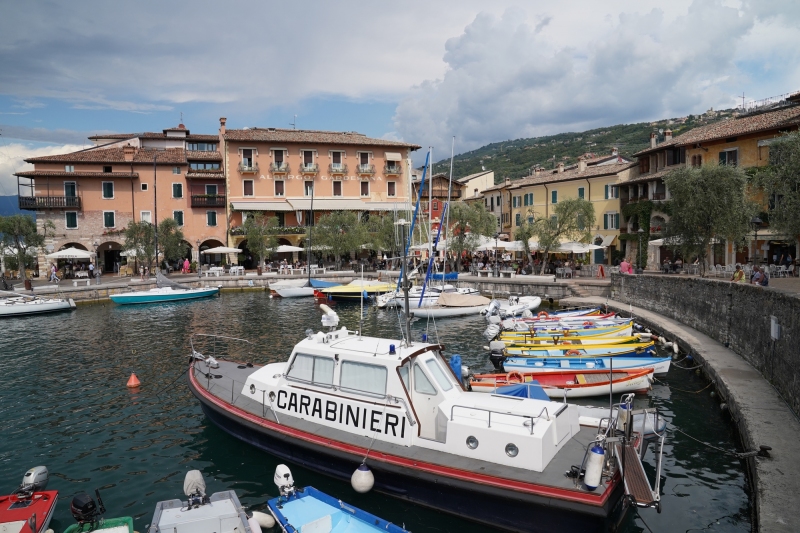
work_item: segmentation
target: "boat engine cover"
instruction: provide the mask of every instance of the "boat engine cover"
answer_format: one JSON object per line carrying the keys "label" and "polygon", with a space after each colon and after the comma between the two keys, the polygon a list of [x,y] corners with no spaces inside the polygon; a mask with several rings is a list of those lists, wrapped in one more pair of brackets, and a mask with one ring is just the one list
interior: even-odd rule
{"label": "boat engine cover", "polygon": [[73,498],[70,505],[70,510],[74,519],[79,522],[89,522],[94,520],[97,515],[97,506],[94,500],[86,492],[78,492]]}
{"label": "boat engine cover", "polygon": [[283,464],[279,464],[276,468],[274,476],[274,483],[279,489],[282,495],[284,494],[284,490],[294,486],[294,482],[292,474],[290,470],[287,466]]}
{"label": "boat engine cover", "polygon": [[25,486],[32,486],[34,491],[40,491],[45,489],[49,480],[49,473],[46,466],[38,466],[28,470],[24,475],[22,485]]}
{"label": "boat engine cover", "polygon": [[184,493],[188,498],[198,492],[201,496],[205,496],[206,485],[201,472],[198,470],[191,470],[186,473],[184,484]]}
{"label": "boat engine cover", "polygon": [[495,339],[500,332],[500,327],[496,324],[490,324],[485,330],[483,334],[484,338],[488,341]]}

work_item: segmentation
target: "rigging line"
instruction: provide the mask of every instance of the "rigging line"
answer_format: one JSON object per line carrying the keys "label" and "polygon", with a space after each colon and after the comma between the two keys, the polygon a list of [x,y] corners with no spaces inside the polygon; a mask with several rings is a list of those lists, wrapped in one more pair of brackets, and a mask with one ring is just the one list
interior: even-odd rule
{"label": "rigging line", "polygon": [[[375,441],[377,435],[378,429],[374,429],[372,439],[362,462],[362,465],[365,465],[367,459],[370,453]],[[386,408],[388,404],[389,400],[389,395],[386,395],[384,398],[385,401],[383,411],[382,418],[385,419]]]}
{"label": "rigging line", "polygon": [[696,391],[690,391],[673,387],[668,383],[658,379],[658,378],[653,377],[653,380],[668,386],[670,390],[674,390],[685,393],[696,394],[701,392],[705,390],[711,386],[715,384],[714,379],[701,389]]}

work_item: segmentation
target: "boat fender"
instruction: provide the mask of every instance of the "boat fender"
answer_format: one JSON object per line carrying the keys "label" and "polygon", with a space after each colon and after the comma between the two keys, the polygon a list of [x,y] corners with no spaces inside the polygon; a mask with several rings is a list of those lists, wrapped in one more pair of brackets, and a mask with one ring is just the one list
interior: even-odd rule
{"label": "boat fender", "polygon": [[273,527],[276,523],[274,518],[271,514],[254,511],[252,514],[252,518],[256,521],[261,528],[265,529],[269,529]]}
{"label": "boat fender", "polygon": [[356,469],[356,470],[351,477],[351,485],[356,492],[361,493],[367,493],[374,487],[374,476],[370,469],[363,463]]}
{"label": "boat fender", "polygon": [[673,346],[673,352],[676,354],[680,353],[679,352],[679,347],[677,342],[674,342],[672,348]]}
{"label": "boat fender", "polygon": [[452,371],[459,381],[460,384],[463,384],[462,379],[463,375],[462,360],[460,355],[455,354],[450,357],[449,364]]}
{"label": "boat fender", "polygon": [[673,343],[672,342],[668,342],[663,344],[664,349],[671,349],[673,347]]}
{"label": "boat fender", "polygon": [[522,314],[522,317],[525,318],[529,318],[533,317],[533,313],[528,309],[525,309]]}
{"label": "boat fender", "polygon": [[584,483],[589,491],[595,491],[601,482],[605,454],[603,447],[599,444],[595,444],[590,450],[588,455],[586,468],[584,478]]}
{"label": "boat fender", "polygon": [[248,520],[248,524],[250,529],[252,533],[262,533],[262,531],[260,525],[257,520],[253,517],[249,517]]}
{"label": "boat fender", "polygon": [[625,432],[628,419],[628,411],[627,404],[623,403],[619,406],[617,426],[620,431]]}

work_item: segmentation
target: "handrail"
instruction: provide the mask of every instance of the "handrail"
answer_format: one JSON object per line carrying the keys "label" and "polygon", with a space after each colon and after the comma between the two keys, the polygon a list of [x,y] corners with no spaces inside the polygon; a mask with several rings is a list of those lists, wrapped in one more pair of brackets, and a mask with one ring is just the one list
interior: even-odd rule
{"label": "handrail", "polygon": [[547,410],[547,406],[544,406],[537,416],[533,416],[507,412],[491,411],[493,410],[476,407],[456,405],[452,405],[451,408],[450,421],[454,421],[454,409],[458,407],[459,408],[469,409],[481,411],[489,413],[488,422],[487,427],[491,428],[491,416],[493,412],[502,415],[508,415],[523,418],[530,421],[530,434],[533,435],[533,428],[535,424],[534,418],[541,418],[542,411],[543,412],[547,413],[547,420],[550,421],[549,413]]}

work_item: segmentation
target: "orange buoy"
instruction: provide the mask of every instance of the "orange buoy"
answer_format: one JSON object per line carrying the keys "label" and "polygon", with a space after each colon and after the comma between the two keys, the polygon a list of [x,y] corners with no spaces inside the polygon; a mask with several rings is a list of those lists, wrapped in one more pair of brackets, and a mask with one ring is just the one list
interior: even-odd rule
{"label": "orange buoy", "polygon": [[127,387],[130,388],[135,388],[140,387],[141,384],[134,371],[132,373],[127,383]]}

